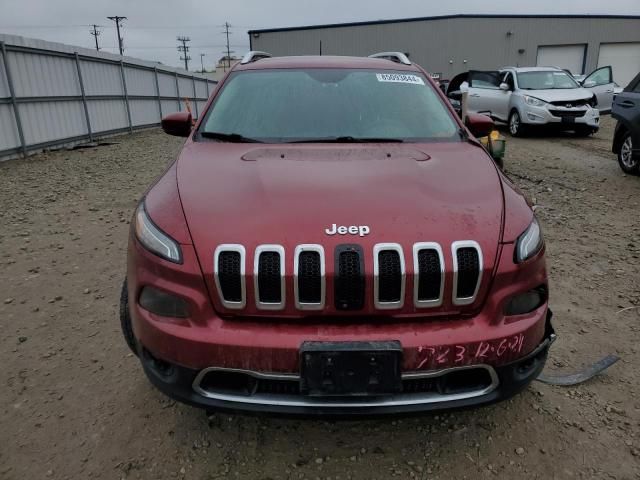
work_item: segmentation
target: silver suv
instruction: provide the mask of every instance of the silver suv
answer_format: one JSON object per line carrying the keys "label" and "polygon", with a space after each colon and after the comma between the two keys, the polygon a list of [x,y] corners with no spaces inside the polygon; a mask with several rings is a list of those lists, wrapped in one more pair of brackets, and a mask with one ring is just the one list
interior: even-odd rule
{"label": "silver suv", "polygon": [[449,93],[454,88],[468,92],[467,107],[469,113],[484,113],[497,120],[508,123],[510,133],[515,136],[523,134],[527,128],[544,125],[573,131],[578,135],[586,136],[598,131],[600,115],[596,93],[590,89],[584,88],[567,72],[555,67],[505,67],[498,71],[471,71],[455,78],[449,88]]}

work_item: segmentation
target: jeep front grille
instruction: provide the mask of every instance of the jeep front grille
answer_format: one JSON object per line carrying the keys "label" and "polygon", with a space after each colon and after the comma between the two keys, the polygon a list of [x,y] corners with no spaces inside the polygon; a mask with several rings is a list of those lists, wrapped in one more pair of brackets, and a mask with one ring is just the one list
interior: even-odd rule
{"label": "jeep front grille", "polygon": [[284,308],[285,302],[285,255],[284,248],[279,245],[262,245],[256,249],[254,264],[254,283],[256,299],[256,306],[261,309],[278,310]]}
{"label": "jeep front grille", "polygon": [[473,303],[475,299],[480,285],[482,272],[482,258],[480,246],[475,242],[471,241],[453,242],[452,250],[454,265],[454,284],[453,303],[456,305],[467,305]]}
{"label": "jeep front grille", "polygon": [[[283,310],[287,304],[287,283],[293,279],[288,292],[293,291],[295,309],[302,311],[321,311],[327,308],[327,282],[332,282],[333,298],[329,297],[333,304],[328,308],[338,311],[356,311],[365,309],[365,305],[373,305],[376,310],[398,310],[403,308],[407,300],[406,283],[407,272],[412,273],[413,289],[410,293],[416,310],[439,307],[445,304],[456,306],[470,305],[475,302],[482,282],[483,256],[479,244],[474,241],[456,241],[451,244],[451,257],[445,258],[442,247],[437,242],[418,242],[412,246],[412,262],[406,265],[403,246],[396,243],[379,243],[366,253],[360,245],[346,244],[336,246],[332,258],[326,258],[323,246],[315,244],[298,245],[292,255],[287,259],[282,245],[261,245],[256,248],[252,260],[247,258],[243,245],[225,244],[217,247],[214,256],[215,287],[222,306],[228,309],[244,309],[247,305],[245,264],[253,265],[253,301],[257,310]],[[370,283],[366,280],[365,267],[367,261],[372,261],[373,278]],[[333,262],[332,278],[327,281],[327,262]],[[445,280],[447,271],[453,271],[453,281],[450,285]],[[287,273],[289,262],[293,262],[293,275]]]}
{"label": "jeep front grille", "polygon": [[413,250],[414,264],[414,303],[416,307],[436,307],[442,305],[444,289],[444,258],[442,250],[439,244],[431,242],[415,243]]}
{"label": "jeep front grille", "polygon": [[374,248],[374,300],[377,309],[386,309],[401,308],[404,302],[405,282],[405,269],[404,258],[402,248],[399,244],[377,244]]}
{"label": "jeep front grille", "polygon": [[362,248],[357,245],[342,245],[337,247],[335,252],[336,262],[335,293],[335,306],[337,310],[359,310],[363,308],[365,292],[364,263]]}
{"label": "jeep front grille", "polygon": [[225,307],[232,309],[240,309],[246,307],[245,278],[245,248],[241,245],[231,244],[219,245],[214,254],[214,271],[216,284],[220,297],[221,301]]}

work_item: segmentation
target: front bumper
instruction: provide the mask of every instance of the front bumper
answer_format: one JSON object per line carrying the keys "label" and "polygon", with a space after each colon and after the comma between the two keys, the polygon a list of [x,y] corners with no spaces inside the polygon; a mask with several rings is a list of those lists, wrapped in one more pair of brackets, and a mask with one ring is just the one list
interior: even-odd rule
{"label": "front bumper", "polygon": [[[600,116],[599,110],[591,107],[579,108],[566,108],[558,106],[538,107],[527,105],[523,105],[522,110],[521,119],[523,123],[530,125],[548,125],[570,129],[575,126],[587,126],[595,129],[599,128]],[[563,122],[563,116],[575,116],[574,122],[569,123]],[[585,114],[581,116],[576,116],[582,113]]]}
{"label": "front bumper", "polygon": [[[207,409],[237,410],[280,414],[321,415],[364,415],[420,412],[468,407],[488,404],[509,398],[522,390],[539,375],[545,365],[549,349],[556,337],[551,322],[551,312],[547,311],[544,338],[534,350],[522,358],[501,366],[475,365],[403,374],[403,382],[426,380],[420,393],[413,390],[391,395],[360,397],[306,397],[290,387],[300,380],[294,375],[241,371],[233,369],[211,369],[195,370],[156,359],[144,347],[140,347],[140,356],[144,371],[149,379],[160,391],[180,402]],[[234,390],[230,387],[218,391],[205,386],[204,379],[211,370],[218,372],[223,371],[231,374],[269,380],[281,386],[265,392]],[[457,382],[457,389],[446,386],[445,378],[463,373],[467,383]],[[479,372],[486,372],[487,382],[473,379]],[[289,381],[289,388],[281,385]]]}

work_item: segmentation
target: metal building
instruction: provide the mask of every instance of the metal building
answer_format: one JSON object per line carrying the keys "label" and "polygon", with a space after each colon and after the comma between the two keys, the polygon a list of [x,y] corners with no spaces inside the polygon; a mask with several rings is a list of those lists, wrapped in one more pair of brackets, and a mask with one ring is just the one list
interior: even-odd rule
{"label": "metal building", "polygon": [[362,56],[381,51],[401,51],[409,54],[410,58],[435,76],[449,78],[468,69],[494,69],[507,65],[523,66],[552,65],[569,69],[575,74],[586,74],[601,66],[612,65],[615,81],[624,87],[640,69],[640,16],[602,15],[452,15],[445,16],[257,30],[249,31],[251,50],[264,50],[274,55],[304,55],[313,54]]}

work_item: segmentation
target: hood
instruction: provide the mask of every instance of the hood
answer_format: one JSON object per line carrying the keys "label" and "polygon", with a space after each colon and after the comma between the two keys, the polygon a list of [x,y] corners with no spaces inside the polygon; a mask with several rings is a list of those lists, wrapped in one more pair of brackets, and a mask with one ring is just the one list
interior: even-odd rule
{"label": "hood", "polygon": [[[292,276],[294,247],[303,244],[321,244],[325,251],[328,278],[333,272],[333,253],[338,244],[359,244],[365,253],[364,269],[368,276],[373,275],[372,257],[374,244],[395,243],[402,245],[408,278],[413,272],[412,246],[417,242],[438,242],[443,248],[447,270],[452,270],[451,243],[468,239],[478,242],[482,248],[485,278],[489,278],[495,262],[497,247],[500,240],[503,203],[501,183],[494,165],[482,148],[461,142],[402,145],[255,145],[209,142],[187,142],[178,162],[178,186],[187,223],[215,306],[221,309],[213,277],[214,251],[219,244],[242,244],[246,249],[247,290],[252,284],[253,255],[257,245],[274,244],[284,246],[286,279]],[[334,226],[358,227],[355,234],[326,234],[335,230]],[[247,291],[247,314],[258,314],[255,305]],[[411,298],[407,297],[402,313],[415,313]],[[288,309],[277,314],[300,314]],[[293,289],[287,282],[288,299]],[[440,311],[453,308],[445,303]],[[407,282],[407,296],[412,291]],[[485,292],[480,288],[478,299]]]}
{"label": "hood", "polygon": [[553,89],[531,90],[523,90],[524,94],[532,96],[547,102],[569,101],[586,100],[591,99],[594,93],[584,88],[575,88],[573,89]]}

